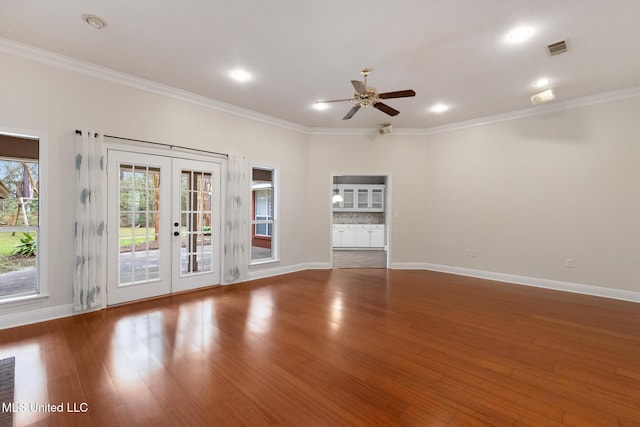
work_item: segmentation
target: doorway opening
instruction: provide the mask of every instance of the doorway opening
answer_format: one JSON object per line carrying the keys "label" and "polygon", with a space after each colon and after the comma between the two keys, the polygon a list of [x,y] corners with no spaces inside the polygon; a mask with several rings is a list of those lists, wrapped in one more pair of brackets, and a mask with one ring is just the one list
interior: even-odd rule
{"label": "doorway opening", "polygon": [[333,175],[332,180],[332,268],[388,268],[389,251],[388,242],[388,197],[390,182],[389,175]]}

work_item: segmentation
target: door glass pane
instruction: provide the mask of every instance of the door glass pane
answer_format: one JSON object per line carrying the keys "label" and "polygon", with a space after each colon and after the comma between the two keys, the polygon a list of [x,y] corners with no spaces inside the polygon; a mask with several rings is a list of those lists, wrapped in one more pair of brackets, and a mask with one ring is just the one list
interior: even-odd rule
{"label": "door glass pane", "polygon": [[161,275],[159,230],[160,218],[160,195],[159,191],[160,169],[144,165],[124,164],[119,167],[120,178],[119,185],[119,213],[120,221],[118,234],[119,246],[119,286],[158,281]]}
{"label": "door glass pane", "polygon": [[211,173],[188,170],[181,170],[181,188],[180,201],[181,209],[180,216],[181,220],[180,229],[181,236],[180,265],[180,276],[187,276],[192,274],[209,272],[213,272],[212,229],[212,189],[213,183]]}

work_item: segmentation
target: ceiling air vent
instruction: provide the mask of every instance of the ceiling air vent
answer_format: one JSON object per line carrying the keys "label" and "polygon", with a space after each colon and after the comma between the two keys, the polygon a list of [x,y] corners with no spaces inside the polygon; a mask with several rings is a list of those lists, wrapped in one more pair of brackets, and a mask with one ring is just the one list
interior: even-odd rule
{"label": "ceiling air vent", "polygon": [[556,42],[548,45],[547,47],[548,51],[551,56],[557,55],[563,53],[567,51],[567,44],[565,40],[561,40],[563,41]]}

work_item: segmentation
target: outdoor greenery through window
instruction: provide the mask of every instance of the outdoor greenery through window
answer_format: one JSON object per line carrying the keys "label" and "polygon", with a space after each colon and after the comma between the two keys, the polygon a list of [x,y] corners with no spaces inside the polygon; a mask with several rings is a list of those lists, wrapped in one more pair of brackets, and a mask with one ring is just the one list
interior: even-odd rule
{"label": "outdoor greenery through window", "polygon": [[146,282],[160,279],[159,250],[160,214],[159,216],[160,198],[159,184],[160,180],[160,172],[158,168],[130,164],[120,166],[120,181],[119,202],[120,206],[119,243],[120,252],[119,277],[119,284],[133,284],[139,282]]}
{"label": "outdoor greenery through window", "polygon": [[257,262],[276,258],[276,247],[275,234],[276,220],[274,199],[275,193],[275,170],[271,169],[253,167],[252,170],[252,210],[251,243],[251,258],[252,262]]}
{"label": "outdoor greenery through window", "polygon": [[0,135],[0,299],[39,293],[37,261],[38,257],[39,215],[39,140]]}

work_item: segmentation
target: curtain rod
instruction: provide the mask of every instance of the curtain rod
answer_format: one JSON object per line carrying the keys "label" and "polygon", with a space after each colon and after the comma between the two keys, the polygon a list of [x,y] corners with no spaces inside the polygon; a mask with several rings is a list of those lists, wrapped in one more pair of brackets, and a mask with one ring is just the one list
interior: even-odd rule
{"label": "curtain rod", "polygon": [[[212,154],[221,156],[228,157],[228,154],[205,150],[176,145],[169,144],[156,142],[137,139],[107,135],[105,133],[104,137],[122,140],[149,144],[162,146],[171,149],[176,148],[204,153],[208,154]],[[82,136],[82,131],[76,129],[75,133]],[[98,133],[94,134],[97,138]]]}

